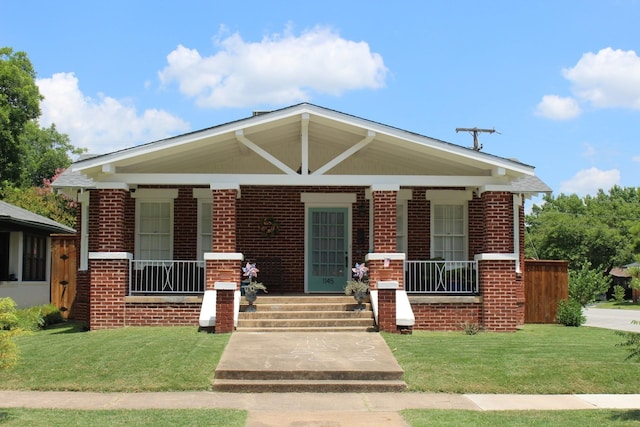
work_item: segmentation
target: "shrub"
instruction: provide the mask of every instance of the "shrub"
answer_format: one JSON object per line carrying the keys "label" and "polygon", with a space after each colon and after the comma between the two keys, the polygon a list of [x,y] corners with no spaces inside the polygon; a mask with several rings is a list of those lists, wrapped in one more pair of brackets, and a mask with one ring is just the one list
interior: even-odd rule
{"label": "shrub", "polygon": [[585,321],[585,317],[582,314],[582,307],[580,303],[574,300],[560,300],[557,305],[556,322],[563,325],[568,326],[579,326]]}
{"label": "shrub", "polygon": [[[633,359],[640,359],[640,333],[634,332],[619,331],[615,331],[616,334],[626,339],[625,341],[615,345],[618,347],[625,347],[628,349],[629,353],[626,359],[628,360]],[[632,321],[633,324],[639,324],[640,322],[636,321]]]}
{"label": "shrub", "polygon": [[19,310],[17,311],[18,323],[17,328],[27,331],[35,331],[50,325],[60,323],[64,321],[61,313],[58,308],[51,304],[45,304],[47,305],[35,306]]}
{"label": "shrub", "polygon": [[610,276],[603,275],[602,272],[591,268],[591,263],[587,261],[583,264],[581,270],[569,271],[569,299],[577,302],[584,307],[588,304],[595,301],[599,295],[606,293],[610,285]]}
{"label": "shrub", "polygon": [[0,370],[8,369],[16,365],[18,358],[18,350],[17,346],[13,340],[13,338],[22,332],[18,327],[18,318],[16,314],[15,302],[10,298],[0,298]]}
{"label": "shrub", "polygon": [[614,288],[613,297],[614,301],[619,303],[624,301],[625,293],[625,288],[619,285],[615,285]]}
{"label": "shrub", "polygon": [[475,335],[479,333],[482,329],[482,327],[476,323],[468,321],[464,321],[461,326],[464,331],[466,335]]}
{"label": "shrub", "polygon": [[65,322],[61,312],[55,305],[51,304],[41,306],[41,312],[44,322],[44,327],[51,325],[59,324]]}

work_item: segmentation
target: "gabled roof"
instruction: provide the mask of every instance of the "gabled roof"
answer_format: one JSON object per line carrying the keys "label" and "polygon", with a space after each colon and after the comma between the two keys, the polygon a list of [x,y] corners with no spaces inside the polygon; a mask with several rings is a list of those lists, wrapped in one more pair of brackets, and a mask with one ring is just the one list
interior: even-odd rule
{"label": "gabled roof", "polygon": [[178,184],[204,185],[214,183],[235,183],[241,185],[364,185],[383,184],[481,187],[487,185],[509,187],[517,181],[524,192],[550,192],[549,188],[536,178],[532,166],[517,161],[496,156],[383,124],[307,103],[303,103],[201,130],[78,161],[53,184],[58,188],[90,188],[97,185]]}
{"label": "gabled roof", "polygon": [[0,228],[21,229],[36,229],[52,233],[58,233],[71,234],[76,233],[74,229],[45,217],[0,200]]}

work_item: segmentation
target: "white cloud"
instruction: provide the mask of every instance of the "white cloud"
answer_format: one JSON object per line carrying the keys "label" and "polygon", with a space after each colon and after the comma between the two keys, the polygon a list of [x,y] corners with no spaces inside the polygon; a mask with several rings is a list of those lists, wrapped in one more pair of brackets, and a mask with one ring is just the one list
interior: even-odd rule
{"label": "white cloud", "polygon": [[308,100],[314,92],[338,96],[346,91],[365,88],[376,89],[384,86],[387,70],[380,55],[371,51],[367,42],[346,40],[330,28],[316,27],[297,36],[286,30],[282,35],[276,34],[265,37],[259,42],[245,42],[238,33],[222,38],[218,38],[215,45],[220,49],[212,55],[203,57],[198,51],[180,45],[167,56],[168,65],[158,74],[163,85],[176,81],[182,94],[195,98],[198,106],[215,108],[281,104]]}
{"label": "white cloud", "polygon": [[608,190],[615,185],[619,185],[620,179],[620,171],[616,169],[605,171],[592,167],[592,168],[580,171],[570,179],[561,183],[560,190],[561,193],[570,194],[574,193],[582,197],[588,194],[595,195],[599,189]]}
{"label": "white cloud", "polygon": [[595,54],[591,52],[585,53],[573,68],[563,70],[563,76],[572,83],[572,91],[580,100],[591,103],[595,108],[607,108],[618,107],[636,109],[640,109],[640,60],[635,51],[612,50],[609,46]]}
{"label": "white cloud", "polygon": [[555,95],[545,95],[537,106],[535,113],[540,116],[555,120],[566,120],[574,118],[581,114],[581,109],[577,101],[570,97],[562,97]]}
{"label": "white cloud", "polygon": [[45,99],[41,104],[42,114],[40,118],[41,125],[47,127],[54,123],[59,132],[68,134],[74,146],[88,149],[90,153],[105,153],[128,147],[141,142],[148,142],[166,137],[176,132],[189,130],[189,124],[181,119],[161,110],[149,109],[139,114],[134,106],[102,94],[95,99],[84,95],[79,88],[78,79],[73,73],[57,73],[50,78],[38,79],[36,83]]}
{"label": "white cloud", "polygon": [[632,161],[637,162],[639,162],[640,164],[640,156],[634,156],[633,158],[632,156]]}

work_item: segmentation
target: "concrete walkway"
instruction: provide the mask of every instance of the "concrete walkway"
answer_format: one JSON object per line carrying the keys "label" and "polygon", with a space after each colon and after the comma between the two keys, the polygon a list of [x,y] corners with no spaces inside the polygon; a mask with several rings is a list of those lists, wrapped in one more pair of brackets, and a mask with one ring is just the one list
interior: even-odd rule
{"label": "concrete walkway", "polygon": [[225,408],[250,411],[247,426],[352,426],[367,425],[408,426],[398,412],[404,409],[441,409],[487,411],[514,410],[611,409],[640,409],[640,394],[626,395],[510,395],[415,393],[232,393],[198,392],[130,393],[35,392],[28,391],[0,391],[0,407],[43,408],[94,410],[115,409],[202,409]]}

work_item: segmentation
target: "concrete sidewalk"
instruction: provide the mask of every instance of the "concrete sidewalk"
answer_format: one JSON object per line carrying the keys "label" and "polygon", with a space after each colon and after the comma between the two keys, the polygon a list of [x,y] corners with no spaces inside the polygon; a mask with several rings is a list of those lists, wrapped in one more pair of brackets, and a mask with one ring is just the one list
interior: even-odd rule
{"label": "concrete sidewalk", "polygon": [[41,392],[22,391],[0,391],[0,407],[45,408],[94,410],[109,409],[193,409],[223,408],[249,410],[248,426],[355,426],[364,425],[408,426],[398,412],[404,409],[444,409],[486,411],[519,410],[636,409],[640,409],[640,394],[626,395],[511,395],[414,393],[248,393],[192,392],[124,393]]}

